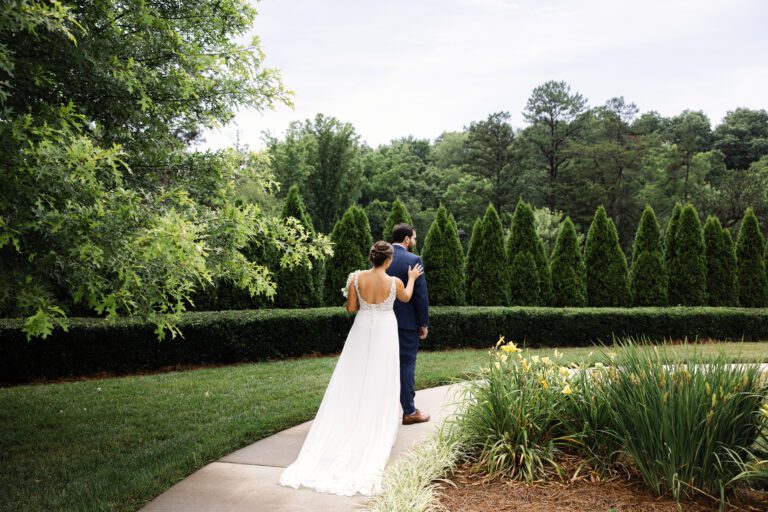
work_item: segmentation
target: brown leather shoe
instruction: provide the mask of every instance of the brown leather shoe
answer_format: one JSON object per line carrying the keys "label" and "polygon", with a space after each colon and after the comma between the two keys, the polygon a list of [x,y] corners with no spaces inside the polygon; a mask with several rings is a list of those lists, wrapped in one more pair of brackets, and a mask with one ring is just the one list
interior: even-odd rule
{"label": "brown leather shoe", "polygon": [[415,412],[409,415],[403,415],[403,419],[402,424],[405,425],[409,425],[419,423],[427,422],[431,419],[429,415],[420,411],[420,410],[416,409]]}

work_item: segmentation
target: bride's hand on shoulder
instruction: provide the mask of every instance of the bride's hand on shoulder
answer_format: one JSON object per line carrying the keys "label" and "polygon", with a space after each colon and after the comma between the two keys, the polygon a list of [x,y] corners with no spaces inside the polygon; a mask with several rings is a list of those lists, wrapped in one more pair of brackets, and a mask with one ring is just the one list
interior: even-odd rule
{"label": "bride's hand on shoulder", "polygon": [[424,273],[424,270],[422,265],[421,264],[417,264],[413,267],[409,266],[408,272],[409,278],[415,280]]}

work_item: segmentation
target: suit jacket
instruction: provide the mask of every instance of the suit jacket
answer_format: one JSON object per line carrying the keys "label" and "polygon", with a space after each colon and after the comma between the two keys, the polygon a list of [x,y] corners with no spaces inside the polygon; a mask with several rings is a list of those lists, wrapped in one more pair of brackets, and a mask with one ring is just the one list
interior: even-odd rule
{"label": "suit jacket", "polygon": [[[408,329],[417,330],[420,326],[429,327],[429,319],[428,292],[425,273],[415,281],[413,294],[410,301],[406,303],[396,300],[393,307],[400,329]],[[422,259],[418,256],[411,253],[401,245],[393,244],[394,248],[393,260],[387,270],[387,275],[398,277],[406,285],[408,281],[408,266],[414,267],[417,263],[423,265]]]}

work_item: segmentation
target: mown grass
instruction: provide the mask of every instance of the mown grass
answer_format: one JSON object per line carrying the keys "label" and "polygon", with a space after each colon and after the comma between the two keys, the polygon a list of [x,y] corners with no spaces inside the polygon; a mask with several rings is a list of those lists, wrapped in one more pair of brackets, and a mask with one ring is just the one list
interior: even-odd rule
{"label": "mown grass", "polygon": [[[0,388],[0,510],[27,511],[52,510],[83,511],[135,511],[183,478],[204,465],[250,443],[314,417],[337,359],[336,357],[302,359],[126,377]],[[417,389],[453,382],[471,370],[488,362],[486,349],[420,353],[417,366]],[[768,343],[729,343],[704,345],[704,352],[722,350],[755,361],[768,361]],[[560,349],[564,362],[588,360],[591,348]],[[551,354],[552,349],[531,350],[531,354]]]}

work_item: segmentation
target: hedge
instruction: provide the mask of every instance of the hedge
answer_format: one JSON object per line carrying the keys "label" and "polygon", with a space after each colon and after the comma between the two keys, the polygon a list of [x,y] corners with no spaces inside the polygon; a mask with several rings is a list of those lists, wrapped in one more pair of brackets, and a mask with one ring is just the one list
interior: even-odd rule
{"label": "hedge", "polygon": [[[57,330],[46,339],[34,339],[29,343],[20,329],[24,320],[0,319],[0,382],[8,383],[106,372],[119,373],[149,370],[180,364],[217,364],[266,360],[317,354],[334,354],[341,350],[353,318],[340,307],[297,310],[257,310],[186,313],[180,324],[185,339],[157,341],[152,326],[134,319],[120,319],[112,323],[102,319],[71,318],[69,332]],[[463,307],[431,307],[430,337],[420,346],[426,350],[468,347],[483,348],[492,346],[500,335],[528,346],[583,346],[602,341],[610,341],[612,336],[645,336],[654,340],[673,338],[712,338],[720,340],[753,340],[768,339],[768,310],[762,309],[697,307],[632,308]]]}

